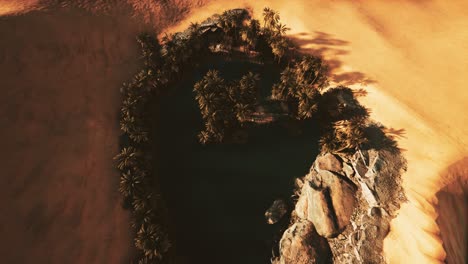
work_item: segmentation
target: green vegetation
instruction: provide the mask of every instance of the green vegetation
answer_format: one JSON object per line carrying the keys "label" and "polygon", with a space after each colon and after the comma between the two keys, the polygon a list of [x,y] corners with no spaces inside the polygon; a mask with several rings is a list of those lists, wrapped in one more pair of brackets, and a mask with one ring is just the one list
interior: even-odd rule
{"label": "green vegetation", "polygon": [[119,190],[123,195],[125,206],[131,208],[133,217],[132,226],[138,230],[135,240],[135,247],[140,250],[140,263],[153,263],[161,260],[164,253],[168,250],[170,245],[165,228],[165,224],[160,215],[163,210],[161,199],[154,192],[154,184],[153,169],[151,165],[152,160],[150,156],[150,141],[151,129],[150,122],[153,117],[150,110],[150,102],[159,94],[170,77],[161,69],[162,63],[161,46],[157,39],[147,34],[142,34],[137,39],[141,46],[143,63],[144,67],[129,83],[124,83],[121,89],[123,99],[121,109],[120,127],[124,134],[124,145],[121,151],[115,158],[117,166],[121,173],[119,186]]}
{"label": "green vegetation", "polygon": [[305,56],[300,61],[295,63],[293,67],[287,66],[281,74],[280,83],[276,84],[272,89],[272,99],[287,102],[291,110],[291,114],[294,118],[302,120],[304,119],[311,118],[318,109],[318,104],[320,101],[321,91],[328,85],[327,72],[328,68],[319,57]]}
{"label": "green vegetation", "polygon": [[[141,47],[143,68],[130,82],[124,83],[121,89],[123,99],[121,108],[120,127],[123,132],[121,152],[115,157],[121,175],[119,189],[124,198],[125,206],[131,210],[133,217],[132,225],[135,229],[135,245],[138,250],[139,263],[159,263],[165,260],[171,249],[170,236],[167,221],[164,214],[165,208],[158,190],[157,181],[152,164],[153,160],[151,155],[153,128],[152,121],[155,117],[151,105],[181,79],[185,72],[189,72],[209,56],[223,56],[227,61],[234,56],[261,64],[273,64],[281,70],[280,81],[271,87],[271,99],[287,105],[289,119],[303,121],[315,119],[322,129],[321,150],[327,152],[351,153],[357,149],[374,146],[375,139],[369,136],[371,130],[383,130],[368,121],[368,111],[357,102],[351,89],[344,87],[328,88],[328,66],[318,57],[299,54],[285,34],[290,29],[281,23],[279,13],[266,7],[263,13],[263,22],[250,18],[246,10],[230,10],[215,16],[200,24],[193,24],[184,32],[165,36],[162,40],[162,44],[151,34],[142,34],[137,39]],[[214,69],[207,72],[205,76],[195,84],[193,89],[205,127],[197,136],[202,144],[213,143],[222,143],[245,125],[265,98],[259,98],[259,74],[247,71],[239,80],[227,81],[222,78],[220,72]],[[396,147],[393,140],[380,140],[381,147],[389,146]],[[361,90],[359,94],[366,94]]]}
{"label": "green vegetation", "polygon": [[250,113],[254,112],[254,106],[256,102],[256,91],[257,83],[259,76],[251,72],[245,75],[238,81],[228,84],[219,76],[219,72],[215,70],[211,70],[205,75],[201,81],[197,82],[194,86],[195,98],[198,103],[205,124],[205,128],[198,136],[201,143],[205,144],[209,142],[221,143],[225,137],[226,133],[240,127],[241,123],[246,117]]}

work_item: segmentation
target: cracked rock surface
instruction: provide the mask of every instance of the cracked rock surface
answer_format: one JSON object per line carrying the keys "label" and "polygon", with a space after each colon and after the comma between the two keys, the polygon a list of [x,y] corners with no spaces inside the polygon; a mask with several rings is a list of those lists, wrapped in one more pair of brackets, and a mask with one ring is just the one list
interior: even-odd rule
{"label": "cracked rock surface", "polygon": [[401,186],[401,175],[406,169],[406,163],[403,157],[397,151],[379,150],[358,151],[352,155],[338,155],[327,153],[320,154],[316,159],[307,175],[296,180],[298,198],[291,219],[290,227],[285,231],[279,245],[280,256],[275,259],[272,263],[386,263],[382,254],[384,237],[388,234],[391,219],[395,217],[400,205],[406,199]]}

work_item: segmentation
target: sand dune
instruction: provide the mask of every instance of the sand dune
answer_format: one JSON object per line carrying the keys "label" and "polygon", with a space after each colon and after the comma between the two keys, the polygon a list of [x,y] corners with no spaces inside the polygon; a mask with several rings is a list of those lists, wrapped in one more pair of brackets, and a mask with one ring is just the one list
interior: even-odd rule
{"label": "sand dune", "polygon": [[[175,6],[163,15],[156,14],[159,7],[147,7],[145,20],[155,22],[150,25],[126,10],[113,10],[113,6],[104,9],[101,1],[77,1],[68,8],[62,8],[32,5],[34,1],[2,1],[0,5],[0,48],[0,86],[4,94],[0,100],[0,121],[2,144],[2,170],[0,181],[2,188],[0,203],[0,254],[2,263],[129,263],[132,255],[133,244],[128,212],[123,210],[120,203],[121,197],[117,190],[119,176],[112,162],[112,158],[118,151],[118,114],[120,102],[119,88],[121,83],[129,79],[138,68],[139,49],[135,39],[137,34],[152,27],[160,27],[158,20],[172,21],[183,15],[183,8]],[[39,13],[35,8],[43,9]]]}

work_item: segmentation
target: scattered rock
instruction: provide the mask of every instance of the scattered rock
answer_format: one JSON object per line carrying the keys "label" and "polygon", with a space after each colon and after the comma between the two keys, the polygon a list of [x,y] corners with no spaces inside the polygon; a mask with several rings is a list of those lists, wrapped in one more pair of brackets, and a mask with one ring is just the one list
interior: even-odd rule
{"label": "scattered rock", "polygon": [[340,173],[343,167],[339,157],[336,156],[330,153],[318,157],[316,160],[318,171],[325,170]]}
{"label": "scattered rock", "polygon": [[326,239],[318,235],[312,223],[306,220],[300,220],[295,223],[285,231],[280,242],[280,258],[273,263],[284,264],[325,264],[332,263],[332,257],[331,250]]}
{"label": "scattered rock", "polygon": [[276,199],[270,207],[265,213],[265,217],[267,221],[268,224],[274,224],[276,223],[286,214],[287,210],[287,204],[281,199]]}

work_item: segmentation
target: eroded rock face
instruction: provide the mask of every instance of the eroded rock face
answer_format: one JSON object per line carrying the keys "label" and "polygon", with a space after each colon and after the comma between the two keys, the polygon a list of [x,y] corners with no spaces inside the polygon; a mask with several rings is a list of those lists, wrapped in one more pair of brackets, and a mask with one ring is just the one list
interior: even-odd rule
{"label": "eroded rock face", "polygon": [[340,158],[330,153],[326,153],[325,155],[321,156],[319,156],[316,160],[317,170],[319,171],[324,170],[336,172],[338,173],[342,171],[343,166],[341,160],[340,162]]}
{"label": "eroded rock face", "polygon": [[284,233],[280,243],[280,258],[274,261],[273,263],[282,264],[325,264],[332,263],[332,254],[326,239],[318,235],[312,223],[306,220],[299,220],[287,229]]}
{"label": "eroded rock face", "polygon": [[268,224],[274,224],[278,222],[287,212],[287,205],[285,201],[281,199],[276,199],[270,207],[265,213],[265,217]]}
{"label": "eroded rock face", "polygon": [[[306,176],[296,180],[296,190],[295,194],[298,198],[293,213],[291,227],[284,233],[280,246],[281,258],[272,263],[328,263],[316,261],[318,249],[330,248],[333,258],[333,263],[363,263],[382,264],[386,262],[383,256],[383,242],[389,231],[391,220],[405,198],[401,185],[401,175],[406,168],[406,161],[397,151],[379,150],[356,151],[352,156],[338,156],[330,154],[324,154],[317,157],[309,172]],[[320,247],[306,239],[303,234],[314,228],[320,239],[314,239],[315,243],[321,242]],[[321,245],[325,241],[327,245]]]}
{"label": "eroded rock face", "polygon": [[350,222],[350,218],[356,204],[355,194],[357,189],[355,185],[344,177],[329,171],[323,170],[316,174],[312,173],[307,176],[307,179],[303,185],[295,210],[299,217],[310,221],[314,224],[319,234],[325,237],[336,237]]}

